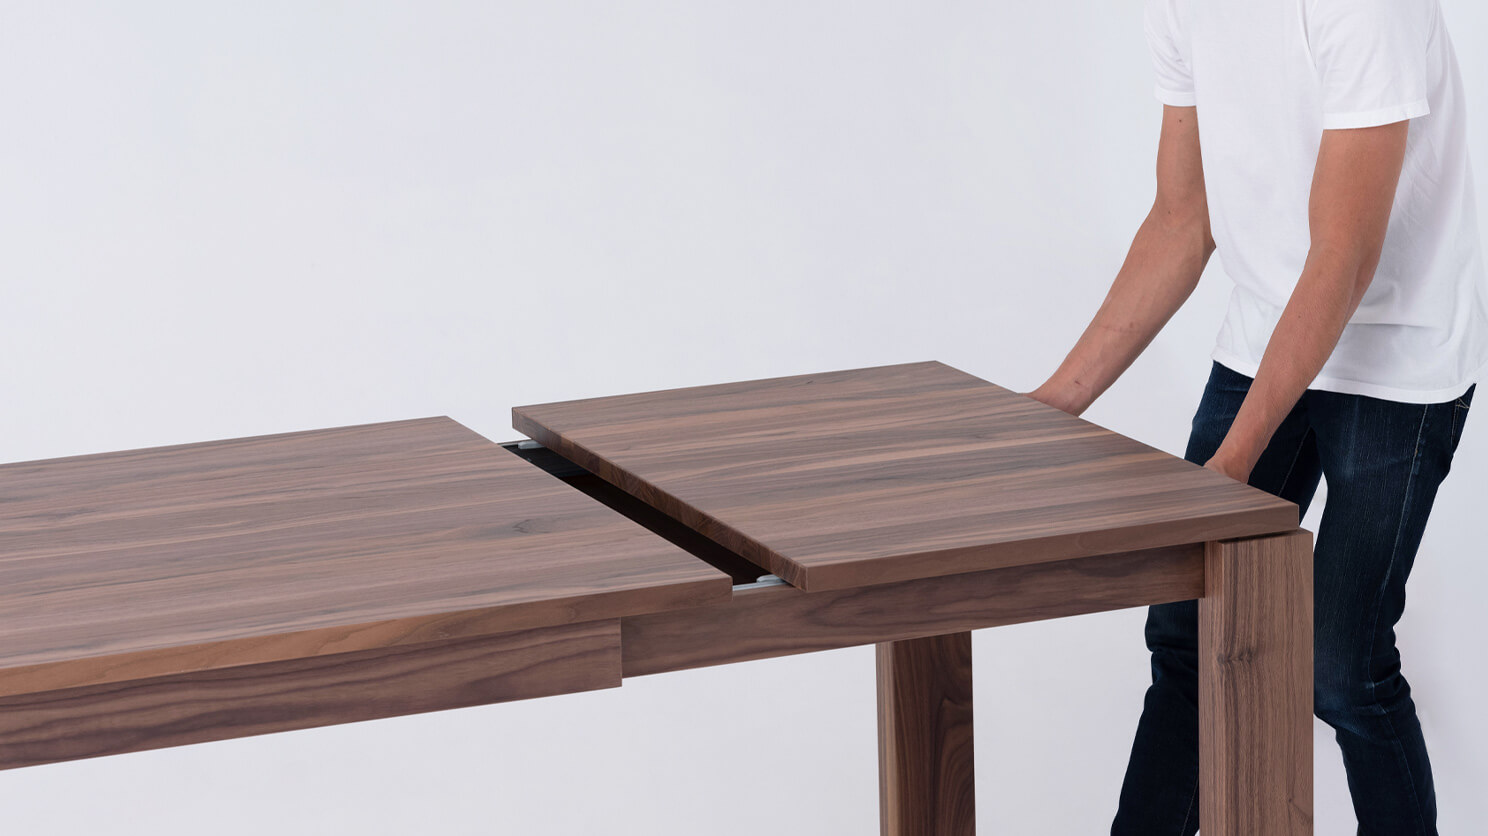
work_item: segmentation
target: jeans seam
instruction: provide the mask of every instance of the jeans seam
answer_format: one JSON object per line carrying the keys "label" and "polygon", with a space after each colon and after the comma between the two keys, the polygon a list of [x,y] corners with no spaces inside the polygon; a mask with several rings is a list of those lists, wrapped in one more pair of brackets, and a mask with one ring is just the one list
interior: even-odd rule
{"label": "jeans seam", "polygon": [[1201,776],[1195,776],[1193,793],[1191,795],[1190,803],[1185,813],[1185,817],[1179,829],[1179,836],[1183,836],[1186,831],[1187,825],[1192,816],[1201,781]]}
{"label": "jeans seam", "polygon": [[1312,429],[1309,425],[1305,430],[1286,473],[1283,477],[1277,491],[1277,496],[1280,497],[1284,494],[1285,489],[1294,470],[1295,465],[1300,458],[1300,454],[1305,445],[1307,438],[1312,433]]}
{"label": "jeans seam", "polygon": [[1412,462],[1402,502],[1397,530],[1385,575],[1385,581],[1377,595],[1372,615],[1370,634],[1370,651],[1366,656],[1365,681],[1369,684],[1370,697],[1391,730],[1394,746],[1405,770],[1421,833],[1427,832],[1424,810],[1417,792],[1414,777],[1410,772],[1409,762],[1405,758],[1399,735],[1390,717],[1378,700],[1374,678],[1370,669],[1372,664],[1379,617],[1385,590],[1397,559],[1405,524],[1406,514],[1415,486],[1420,463],[1420,447],[1429,411],[1428,405],[1423,408],[1412,457]]}

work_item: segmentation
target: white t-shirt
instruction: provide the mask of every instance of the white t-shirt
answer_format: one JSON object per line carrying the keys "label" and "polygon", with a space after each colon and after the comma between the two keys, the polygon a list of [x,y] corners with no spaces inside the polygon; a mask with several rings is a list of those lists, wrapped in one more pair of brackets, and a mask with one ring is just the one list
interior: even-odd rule
{"label": "white t-shirt", "polygon": [[1434,403],[1459,397],[1488,367],[1488,278],[1481,252],[1467,146],[1464,93],[1454,52],[1436,0],[1146,0],[1145,25],[1157,77],[1155,96],[1166,105],[1196,106],[1211,228],[1221,263],[1236,284],[1211,358],[1253,378],[1265,348],[1302,271],[1310,246],[1308,200],[1322,130],[1365,127],[1410,119],[1406,155],[1378,267],[1361,302],[1311,388],[1413,403]]}

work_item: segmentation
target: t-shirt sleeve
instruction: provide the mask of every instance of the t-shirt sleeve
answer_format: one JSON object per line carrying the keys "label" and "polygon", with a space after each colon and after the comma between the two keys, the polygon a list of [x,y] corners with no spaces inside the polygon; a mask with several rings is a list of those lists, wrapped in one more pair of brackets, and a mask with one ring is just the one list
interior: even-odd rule
{"label": "t-shirt sleeve", "polygon": [[1154,94],[1159,101],[1167,105],[1187,107],[1194,106],[1196,102],[1191,72],[1180,48],[1180,35],[1174,16],[1171,0],[1146,0],[1144,7],[1144,28],[1156,79]]}
{"label": "t-shirt sleeve", "polygon": [[1428,42],[1434,22],[1434,3],[1429,0],[1305,0],[1309,5],[1307,24],[1309,44],[1320,83],[1324,129],[1357,128],[1386,124],[1429,114]]}

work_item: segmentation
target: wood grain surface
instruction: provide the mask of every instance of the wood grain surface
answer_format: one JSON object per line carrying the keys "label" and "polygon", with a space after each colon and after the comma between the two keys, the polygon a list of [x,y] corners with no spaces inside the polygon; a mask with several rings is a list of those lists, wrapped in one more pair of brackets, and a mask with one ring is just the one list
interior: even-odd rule
{"label": "wood grain surface", "polygon": [[514,428],[804,590],[824,590],[1288,530],[1299,525],[1296,505],[936,361],[676,389],[514,408]]}
{"label": "wood grain surface", "polygon": [[1193,599],[1203,595],[1204,543],[1145,551],[1002,568],[960,575],[809,593],[784,584],[737,589],[730,600],[704,606],[621,618],[624,673],[627,677],[868,644],[930,636],[1143,605]]}
{"label": "wood grain surface", "polygon": [[12,695],[596,620],[716,601],[730,596],[730,577],[445,416],[0,465],[0,695]]}
{"label": "wood grain surface", "polygon": [[876,645],[880,778],[880,831],[883,836],[975,836],[975,802],[971,633],[959,633]]}
{"label": "wood grain surface", "polygon": [[1205,596],[1199,600],[1200,830],[1206,836],[1310,836],[1313,830],[1313,604],[1311,532],[1301,529],[1287,534],[1209,543],[1206,555]]}
{"label": "wood grain surface", "polygon": [[621,682],[618,623],[613,620],[320,656],[0,698],[0,769],[4,769],[513,700],[619,686]]}

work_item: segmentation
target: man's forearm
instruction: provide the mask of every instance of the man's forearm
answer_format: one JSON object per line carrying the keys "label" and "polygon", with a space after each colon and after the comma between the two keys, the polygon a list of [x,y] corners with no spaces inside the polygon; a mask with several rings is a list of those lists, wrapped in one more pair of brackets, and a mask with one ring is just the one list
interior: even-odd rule
{"label": "man's forearm", "polygon": [[1377,127],[1324,131],[1309,204],[1311,246],[1301,274],[1269,340],[1254,379],[1223,443],[1215,454],[1216,468],[1245,482],[1274,432],[1321,370],[1371,282],[1379,260],[1406,147],[1408,123],[1404,121]]}
{"label": "man's forearm", "polygon": [[1155,206],[1141,226],[1102,305],[1058,369],[1040,389],[1042,396],[1071,414],[1080,414],[1129,367],[1191,294],[1213,249],[1202,215],[1195,212],[1180,216]]}

